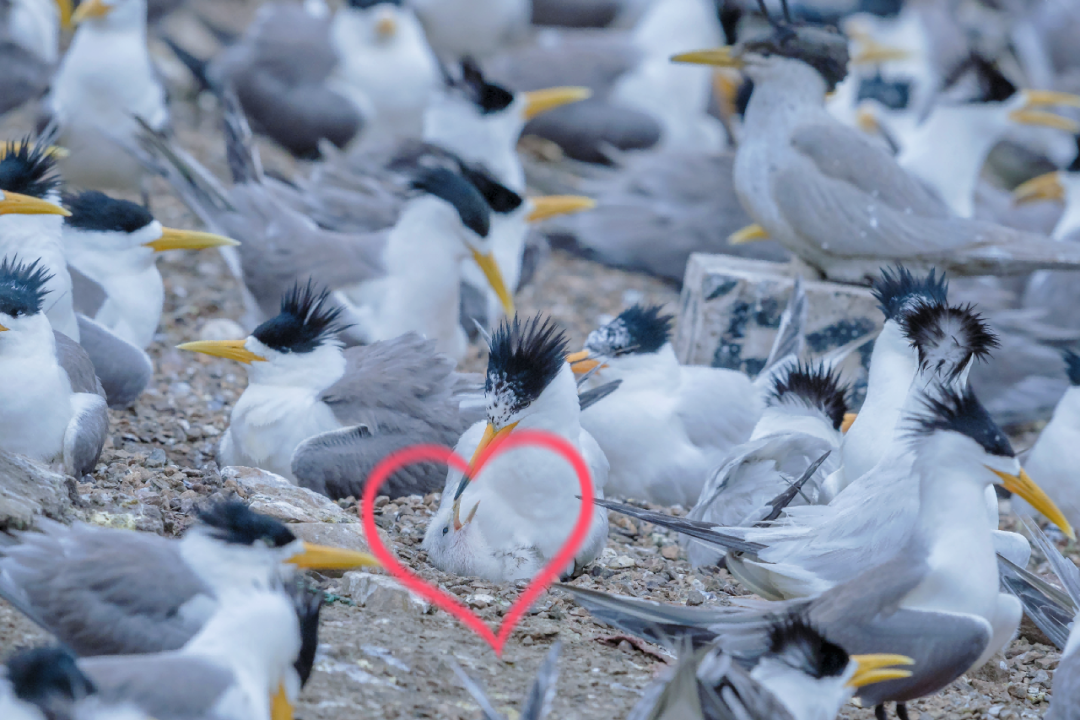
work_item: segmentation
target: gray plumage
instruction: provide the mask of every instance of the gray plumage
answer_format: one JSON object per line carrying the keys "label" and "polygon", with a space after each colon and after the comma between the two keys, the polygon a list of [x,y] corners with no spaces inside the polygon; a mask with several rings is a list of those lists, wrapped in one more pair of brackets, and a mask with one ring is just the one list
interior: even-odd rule
{"label": "gray plumage", "polygon": [[77,315],[80,335],[80,345],[93,365],[93,369],[103,388],[109,407],[119,408],[131,405],[146,388],[153,376],[153,365],[148,355],[141,349],[125,341],[103,326],[83,315]]}
{"label": "gray plumage", "polygon": [[[416,443],[431,443],[453,446],[464,431],[484,414],[479,407],[474,414],[460,410],[463,391],[479,395],[480,387],[454,373],[453,361],[435,352],[433,343],[412,332],[391,340],[345,350],[346,368],[343,378],[323,392],[319,399],[327,404],[345,428],[311,437],[296,448],[291,468],[300,485],[334,498],[361,495],[364,483],[372,468],[390,453]],[[384,488],[389,495],[425,494],[439,490],[445,481],[445,467],[429,464],[419,464],[395,473]]]}
{"label": "gray plumage", "polygon": [[0,0],[0,67],[4,68],[0,76],[0,116],[30,100],[42,96],[47,89],[54,67],[20,44],[10,36],[10,14],[12,5],[11,0]]}
{"label": "gray plumage", "polygon": [[4,549],[0,564],[0,595],[22,599],[39,622],[80,656],[152,653],[179,649],[196,634],[207,617],[196,610],[200,596],[210,603],[211,592],[182,559],[174,542],[155,535],[76,524],[69,528],[49,521],[39,521],[40,533],[20,533],[20,544]]}
{"label": "gray plumage", "polygon": [[105,701],[121,702],[126,701],[138,706],[156,720],[213,720],[218,716],[212,711],[235,681],[232,671],[207,659],[186,657],[177,654],[163,654],[132,658],[127,656],[81,659],[79,666],[98,688],[98,695]]}
{"label": "gray plumage", "polygon": [[107,294],[102,286],[94,280],[86,276],[70,264],[67,269],[72,281],[72,301],[76,312],[91,318],[95,317],[108,298]]}
{"label": "gray plumage", "polygon": [[625,3],[620,0],[532,0],[532,21],[534,25],[542,25],[572,27],[606,27],[620,14]]}
{"label": "gray plumage", "polygon": [[[558,676],[558,661],[561,648],[561,641],[555,641],[537,672],[537,676],[524,700],[518,717],[522,720],[544,720],[550,712],[553,699],[555,695]],[[462,684],[480,707],[485,720],[505,720],[505,716],[497,711],[481,686],[464,672],[457,664],[452,662],[451,667]]]}
{"label": "gray plumage", "polygon": [[57,361],[68,377],[73,391],[73,416],[65,433],[63,451],[65,469],[75,477],[80,478],[94,470],[108,435],[109,423],[106,393],[96,374],[91,359],[83,347],[61,333],[54,331]]}

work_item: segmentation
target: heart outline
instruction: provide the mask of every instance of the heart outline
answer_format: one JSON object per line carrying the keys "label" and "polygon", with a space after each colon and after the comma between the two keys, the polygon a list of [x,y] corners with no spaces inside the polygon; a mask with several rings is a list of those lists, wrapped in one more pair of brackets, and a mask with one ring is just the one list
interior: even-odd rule
{"label": "heart outline", "polygon": [[495,446],[489,446],[476,460],[477,472],[494,456],[521,446],[538,446],[551,450],[569,462],[577,475],[581,489],[581,511],[570,535],[557,553],[529,583],[504,616],[497,634],[460,600],[446,592],[428,584],[403,564],[384,544],[378,533],[374,517],[374,504],[379,488],[395,472],[406,466],[420,462],[437,462],[467,473],[468,465],[464,459],[447,446],[428,444],[413,445],[391,453],[372,470],[365,485],[360,511],[360,518],[372,552],[389,573],[408,589],[459,620],[488,643],[499,657],[512,632],[531,605],[558,577],[563,568],[571,563],[587,537],[593,519],[595,490],[587,464],[578,450],[566,439],[551,432],[535,430],[517,430]]}

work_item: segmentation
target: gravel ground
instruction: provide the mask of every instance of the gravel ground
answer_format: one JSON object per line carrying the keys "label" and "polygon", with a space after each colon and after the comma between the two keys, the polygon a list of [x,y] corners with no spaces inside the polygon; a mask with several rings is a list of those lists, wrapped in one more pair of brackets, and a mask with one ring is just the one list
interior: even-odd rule
{"label": "gravel ground", "polygon": [[[480,713],[450,669],[455,662],[488,688],[496,705],[513,718],[537,668],[556,637],[563,643],[554,718],[617,718],[625,716],[646,684],[671,660],[666,652],[596,624],[562,592],[553,589],[541,598],[515,631],[502,658],[445,613],[425,607],[371,575],[351,573],[339,578],[313,577],[331,601],[324,610],[318,668],[305,691],[297,714],[306,720],[342,720],[363,717],[476,718]],[[77,515],[94,522],[171,535],[179,534],[192,520],[192,508],[205,499],[250,491],[229,477],[223,479],[214,460],[214,446],[246,381],[242,365],[177,351],[174,345],[223,330],[218,318],[239,319],[242,307],[237,285],[216,252],[167,254],[159,262],[166,282],[166,305],[158,338],[150,349],[158,370],[153,384],[133,408],[112,412],[111,436],[91,481],[78,484]],[[743,592],[724,570],[691,570],[673,535],[614,514],[608,546],[599,562],[574,581],[574,585],[686,605],[722,603]],[[676,305],[678,290],[651,277],[609,269],[556,250],[517,300],[522,313],[544,311],[562,322],[576,347],[599,320],[638,300]],[[1045,713],[1058,652],[1027,631],[1004,654],[939,695],[911,704],[912,718],[1038,717]],[[439,495],[380,501],[377,520],[392,550],[422,577],[463,599],[493,626],[506,611],[523,586],[451,577],[430,567],[419,544]],[[176,100],[173,114],[179,142],[221,176],[226,176],[217,116],[212,107]],[[0,653],[45,639],[33,626],[0,602]],[[154,213],[165,225],[198,228],[195,218],[159,183],[150,197]],[[0,139],[18,137],[30,127],[29,111],[0,119]],[[273,148],[263,145],[265,165],[288,175],[304,169]],[[250,15],[251,4],[225,3],[237,24]],[[472,370],[483,366],[483,352],[475,347],[463,365]],[[848,705],[842,718],[871,718],[871,711]],[[355,502],[341,501],[341,508],[355,513]]]}

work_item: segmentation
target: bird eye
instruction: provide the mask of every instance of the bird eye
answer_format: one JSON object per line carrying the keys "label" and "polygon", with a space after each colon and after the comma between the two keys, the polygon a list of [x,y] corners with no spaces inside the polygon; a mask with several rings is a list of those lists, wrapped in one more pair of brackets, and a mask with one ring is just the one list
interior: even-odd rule
{"label": "bird eye", "polygon": [[443,531],[443,535],[444,535],[448,534],[449,530],[449,525],[448,525],[444,527]]}

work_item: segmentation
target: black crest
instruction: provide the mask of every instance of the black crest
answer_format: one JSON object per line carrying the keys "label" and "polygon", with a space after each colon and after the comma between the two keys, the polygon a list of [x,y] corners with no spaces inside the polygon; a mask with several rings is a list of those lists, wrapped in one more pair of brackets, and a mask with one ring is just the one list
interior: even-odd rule
{"label": "black crest", "polygon": [[979,90],[976,96],[971,98],[971,102],[1004,102],[1013,96],[1018,89],[1003,73],[996,62],[977,52],[972,52],[969,56],[959,63],[943,81],[943,88],[948,89],[955,85],[969,72],[973,73],[977,81]]}
{"label": "black crest", "polygon": [[212,530],[212,536],[228,544],[253,545],[260,541],[272,547],[280,548],[290,544],[296,540],[295,535],[280,521],[254,512],[243,502],[236,498],[216,503],[207,508],[198,510],[198,519]]}
{"label": "black crest", "polygon": [[268,347],[281,352],[309,353],[348,327],[340,322],[342,308],[328,304],[329,293],[327,289],[318,290],[310,278],[304,286],[297,281],[281,300],[280,314],[258,326],[251,335]]}
{"label": "black crest", "polygon": [[613,320],[590,334],[586,343],[586,347],[597,354],[609,357],[630,354],[643,354],[657,352],[668,342],[675,316],[663,313],[660,305],[646,306],[635,304],[621,313]]}
{"label": "black crest", "polygon": [[786,373],[777,377],[774,383],[773,396],[775,400],[783,402],[789,399],[795,399],[812,409],[820,410],[832,423],[834,428],[839,431],[848,408],[846,397],[849,389],[841,383],[838,370],[830,371],[822,362],[816,366],[799,362]]}
{"label": "black crest", "polygon": [[43,199],[52,192],[60,188],[62,181],[56,169],[56,162],[49,152],[49,146],[40,140],[34,144],[28,137],[21,141],[4,143],[0,148],[0,190],[17,193]]}
{"label": "black crest", "polygon": [[481,237],[487,237],[490,231],[490,220],[491,208],[476,186],[462,175],[445,168],[421,168],[410,185],[414,188],[443,199],[455,208],[463,224]]}
{"label": "black crest", "polygon": [[984,360],[988,358],[992,349],[999,346],[999,340],[971,304],[953,307],[919,301],[913,310],[904,315],[903,322],[904,331],[910,342],[918,350],[921,369],[935,372],[941,380],[954,381],[973,358]]}
{"label": "black crest", "polygon": [[542,318],[539,314],[523,322],[517,317],[502,323],[491,336],[485,391],[489,401],[489,411],[493,400],[500,411],[509,416],[524,408],[537,398],[557,375],[565,364],[567,342],[564,333],[549,319]]}
{"label": "black crest", "polygon": [[473,58],[467,57],[461,61],[461,80],[452,84],[463,91],[472,103],[477,106],[482,114],[490,114],[504,110],[514,102],[514,94],[500,85],[487,82],[484,78],[479,66]]}
{"label": "black crest", "polygon": [[60,701],[65,703],[76,702],[96,692],[94,685],[77,666],[75,657],[70,651],[57,647],[42,647],[18,652],[8,659],[6,675],[15,694],[20,700],[46,710],[55,702]]}
{"label": "black crest", "polygon": [[872,292],[887,320],[900,320],[903,312],[909,309],[912,303],[919,300],[931,303],[942,304],[946,302],[948,286],[944,272],[939,277],[933,269],[927,276],[917,278],[905,268],[899,265],[894,268],[886,268],[881,271],[881,276],[872,282]]}
{"label": "black crest", "polygon": [[939,430],[953,431],[966,435],[981,445],[989,454],[1005,457],[1015,457],[1014,452],[1008,439],[968,386],[959,391],[947,386],[939,385],[923,396],[923,411],[913,415],[911,434],[916,437],[928,435]]}
{"label": "black crest", "polygon": [[485,200],[492,211],[501,214],[508,214],[518,209],[523,204],[523,198],[518,194],[496,180],[493,175],[483,168],[462,163],[461,170],[464,177],[472,183]]}
{"label": "black crest", "polygon": [[40,259],[28,264],[20,263],[17,257],[5,258],[0,265],[0,312],[12,317],[31,316],[41,312],[44,297],[48,292],[44,285],[54,277],[40,263]]}
{"label": "black crest", "polygon": [[105,194],[97,191],[89,191],[77,194],[64,196],[64,205],[72,214],[64,219],[66,225],[89,231],[133,233],[145,227],[154,221],[153,216],[142,206],[130,201],[112,198]]}
{"label": "black crest", "polygon": [[750,40],[743,44],[743,51],[768,56],[780,56],[802,61],[819,72],[831,92],[846,77],[849,58],[848,43],[843,35],[831,28],[807,25],[795,26],[789,22],[782,24],[769,19],[773,24],[773,33],[762,39]]}
{"label": "black crest", "polygon": [[793,613],[773,622],[769,630],[769,653],[793,668],[815,678],[837,677],[843,674],[847,667],[850,659],[848,653],[841,647],[828,641],[807,619],[798,614]]}
{"label": "black crest", "polygon": [[1063,354],[1066,365],[1067,374],[1071,385],[1076,386],[1080,385],[1080,355],[1071,350],[1066,349]]}

